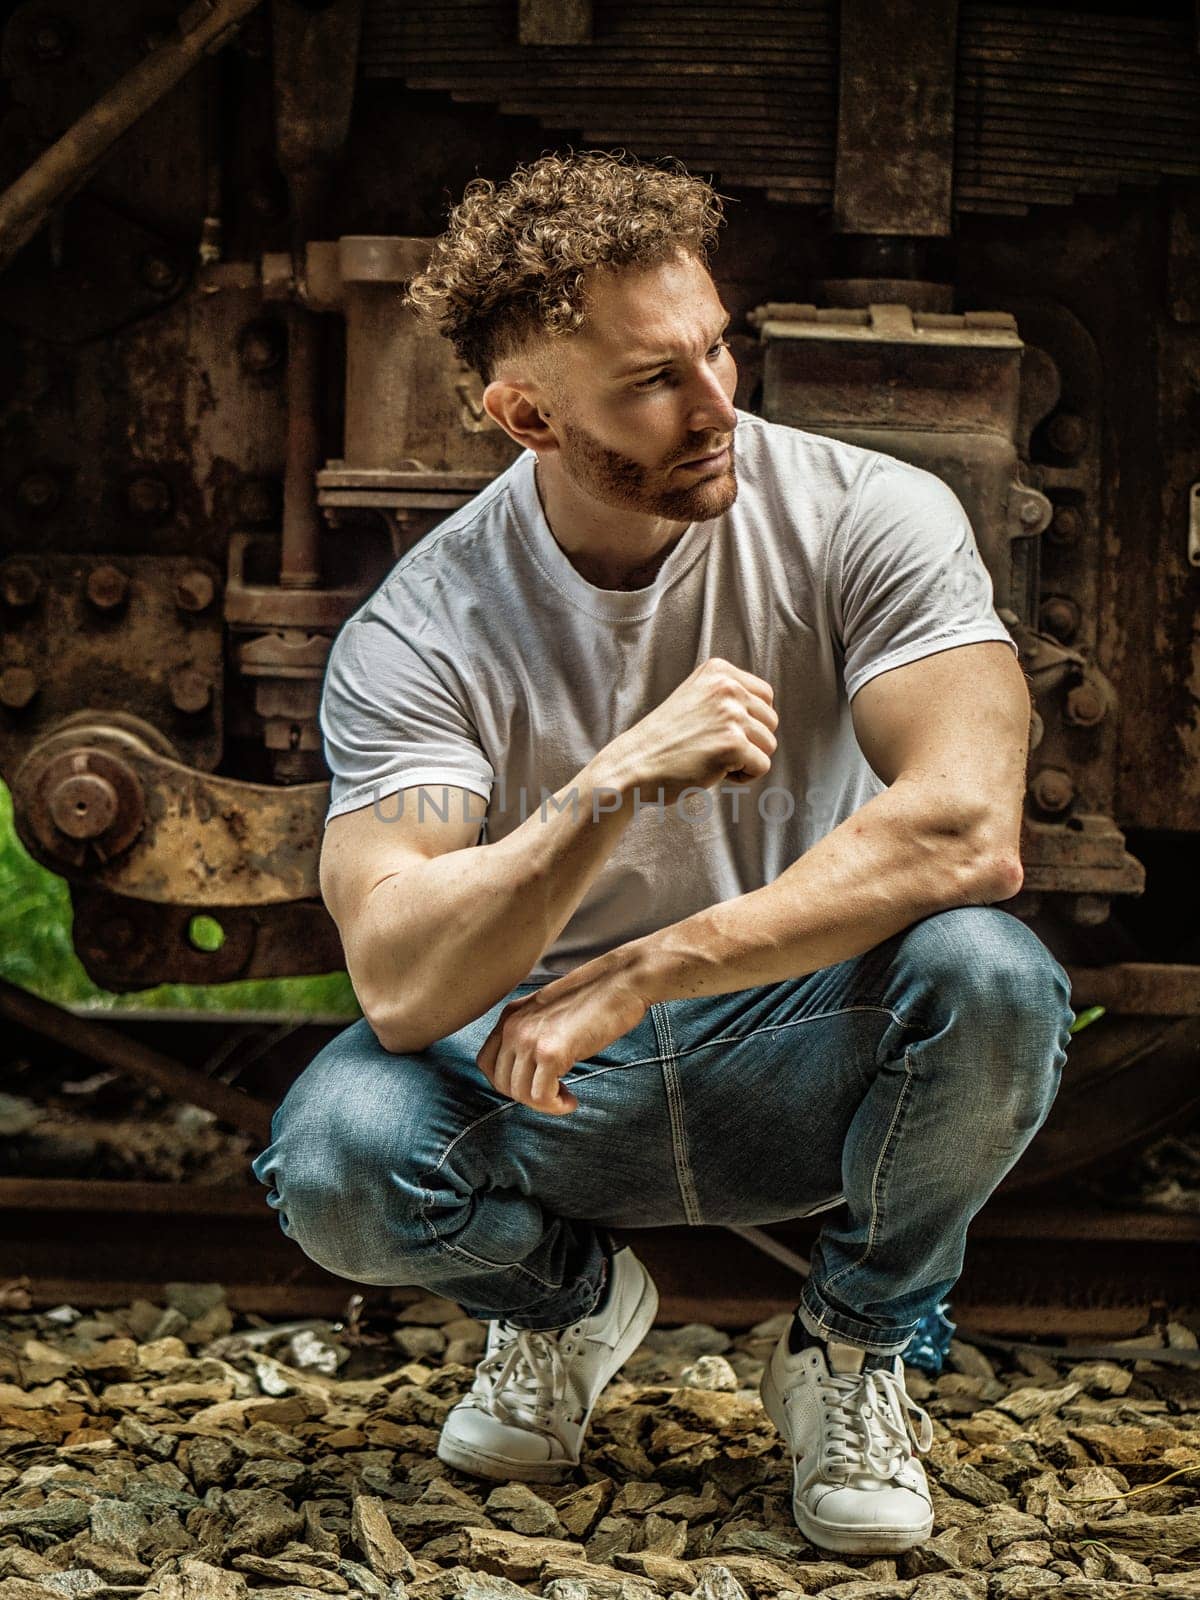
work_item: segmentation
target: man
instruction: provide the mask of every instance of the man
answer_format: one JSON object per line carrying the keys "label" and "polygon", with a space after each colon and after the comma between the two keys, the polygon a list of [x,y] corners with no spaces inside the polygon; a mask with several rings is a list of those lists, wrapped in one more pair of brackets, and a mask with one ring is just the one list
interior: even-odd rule
{"label": "man", "polygon": [[549,1481],[576,1463],[595,1398],[652,1324],[658,1297],[632,1250],[613,1251],[610,1227],[763,1222],[829,1210],[797,1315],[764,1373],[763,1400],[795,1457],[794,1515],[808,1539],[833,1551],[900,1551],[931,1531],[929,1490],[916,1451],[929,1445],[930,1423],[906,1395],[899,1350],[961,1270],[966,1226],[1041,1125],[1056,1090],[1071,1018],[1065,975],[1031,932],[993,904],[1015,894],[1029,709],[1026,687],[961,506],[938,479],[888,458],[737,412],[726,314],[705,263],[720,215],[712,189],[686,174],[602,155],[546,156],[499,187],[473,182],[410,294],[484,378],[486,410],[525,452],[496,482],[408,553],[337,638],[327,676],[322,719],[334,785],[320,873],[365,1017],[325,1048],[289,1093],[256,1168],[289,1232],[318,1263],[359,1281],[427,1286],[491,1323],[472,1391],[447,1417],[440,1458],[482,1476]]}

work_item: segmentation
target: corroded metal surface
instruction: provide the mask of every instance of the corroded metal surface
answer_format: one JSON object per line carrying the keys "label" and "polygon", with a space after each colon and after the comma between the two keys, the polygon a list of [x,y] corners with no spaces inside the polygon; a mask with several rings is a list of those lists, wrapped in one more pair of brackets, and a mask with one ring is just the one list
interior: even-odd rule
{"label": "corroded metal surface", "polygon": [[951,232],[956,48],[958,0],[843,0],[840,9],[840,58],[834,224],[843,233],[944,237]]}
{"label": "corroded metal surface", "polygon": [[[132,898],[193,907],[279,904],[316,896],[320,831],[328,801],[327,783],[286,786],[255,784],[201,772],[168,757],[129,728],[81,721],[35,744],[12,778],[14,809],[28,848],[51,868]],[[95,832],[64,832],[61,821],[82,801],[56,799],[63,784],[90,773],[114,792],[106,820],[97,815]]]}

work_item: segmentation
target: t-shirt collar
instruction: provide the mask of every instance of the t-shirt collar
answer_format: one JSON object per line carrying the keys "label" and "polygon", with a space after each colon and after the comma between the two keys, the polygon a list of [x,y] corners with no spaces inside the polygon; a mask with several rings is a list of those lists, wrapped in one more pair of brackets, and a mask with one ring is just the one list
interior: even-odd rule
{"label": "t-shirt collar", "polygon": [[595,617],[638,620],[653,615],[663,594],[692,566],[705,549],[713,523],[690,523],[666,558],[650,584],[634,590],[616,590],[594,586],[580,574],[552,534],[538,495],[535,478],[536,454],[527,450],[510,469],[509,489],[521,535],[532,556],[549,581],[572,602]]}

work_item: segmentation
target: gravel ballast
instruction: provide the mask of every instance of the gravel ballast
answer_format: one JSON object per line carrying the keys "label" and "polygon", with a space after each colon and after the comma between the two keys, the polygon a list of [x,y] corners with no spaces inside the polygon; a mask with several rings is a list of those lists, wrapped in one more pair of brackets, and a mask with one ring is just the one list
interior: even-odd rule
{"label": "gravel ballast", "polygon": [[[791,1465],[758,1400],[757,1380],[786,1316],[735,1336],[707,1326],[654,1330],[598,1404],[580,1468],[559,1486],[481,1483],[445,1467],[433,1455],[442,1418],[469,1384],[485,1330],[446,1301],[423,1299],[367,1326],[235,1320],[216,1285],[174,1284],[159,1305],[143,1302],[115,1311],[10,1312],[0,1319],[0,1596],[7,1600],[142,1596],[173,1600],[310,1600],[339,1595],[358,1600],[657,1600],[765,1600],[816,1594],[835,1600],[1032,1600],[1052,1589],[1064,1600],[1123,1596],[1200,1597],[1200,1366],[1158,1364],[1149,1346],[1119,1361],[956,1343],[939,1379],[909,1371],[909,1391],[934,1417],[934,1444],[926,1462],[934,1492],[935,1528],[930,1542],[897,1558],[831,1556],[806,1543],[790,1516]],[[1186,1359],[1195,1335],[1173,1326],[1168,1337]]]}

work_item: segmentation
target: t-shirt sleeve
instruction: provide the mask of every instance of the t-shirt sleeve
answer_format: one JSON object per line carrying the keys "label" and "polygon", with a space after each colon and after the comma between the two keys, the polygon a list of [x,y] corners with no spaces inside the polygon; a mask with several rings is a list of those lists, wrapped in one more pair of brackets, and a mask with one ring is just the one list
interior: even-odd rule
{"label": "t-shirt sleeve", "polygon": [[369,610],[350,619],[334,641],[325,675],[319,716],[326,760],[332,776],[331,799],[326,820],[377,802],[404,789],[418,786],[457,787],[489,799],[495,772],[482,749],[451,653],[427,633],[409,634],[390,619]]}
{"label": "t-shirt sleeve", "polygon": [[835,538],[830,558],[831,601],[844,656],[843,675],[848,699],[878,674],[958,645],[996,640],[1017,647],[994,609],[992,582],[964,509],[952,490],[934,474],[882,456],[867,466],[856,501]]}

